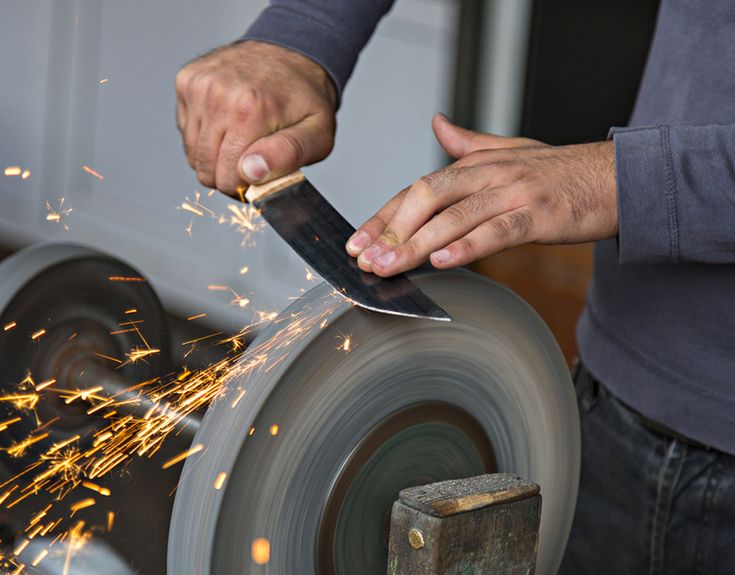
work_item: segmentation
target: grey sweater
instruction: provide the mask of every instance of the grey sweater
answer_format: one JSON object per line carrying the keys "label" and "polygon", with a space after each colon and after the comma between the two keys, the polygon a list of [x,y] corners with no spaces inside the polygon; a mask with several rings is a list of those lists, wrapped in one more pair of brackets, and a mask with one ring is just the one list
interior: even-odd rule
{"label": "grey sweater", "polygon": [[[707,445],[735,454],[735,257],[735,3],[728,0],[663,0],[653,43],[630,127],[610,130],[615,144],[620,220],[619,237],[596,245],[594,274],[585,311],[577,328],[581,356],[589,370],[626,403],[650,418]],[[392,0],[274,0],[244,36],[279,44],[299,51],[325,66],[341,93],[364,46],[381,17],[391,8]]]}

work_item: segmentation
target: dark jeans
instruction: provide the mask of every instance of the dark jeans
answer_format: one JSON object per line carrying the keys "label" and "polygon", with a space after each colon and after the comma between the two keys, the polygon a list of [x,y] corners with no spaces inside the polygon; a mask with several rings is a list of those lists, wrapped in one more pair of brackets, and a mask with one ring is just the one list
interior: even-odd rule
{"label": "dark jeans", "polygon": [[656,432],[634,412],[625,406],[582,367],[575,376],[582,430],[582,460],[579,496],[569,543],[559,574],[610,574],[735,574],[735,457]]}

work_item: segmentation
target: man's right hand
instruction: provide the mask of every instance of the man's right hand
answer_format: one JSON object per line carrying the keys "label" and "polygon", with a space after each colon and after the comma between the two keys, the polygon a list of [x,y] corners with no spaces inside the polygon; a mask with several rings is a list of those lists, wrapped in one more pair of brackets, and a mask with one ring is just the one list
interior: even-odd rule
{"label": "man's right hand", "polygon": [[289,173],[303,166],[323,159],[331,152],[334,142],[337,95],[334,84],[324,69],[314,61],[296,52],[275,45],[254,41],[245,41],[222,47],[190,63],[180,70],[176,78],[177,106],[177,124],[182,135],[188,161],[203,185],[233,195],[241,188],[252,183],[262,183]]}

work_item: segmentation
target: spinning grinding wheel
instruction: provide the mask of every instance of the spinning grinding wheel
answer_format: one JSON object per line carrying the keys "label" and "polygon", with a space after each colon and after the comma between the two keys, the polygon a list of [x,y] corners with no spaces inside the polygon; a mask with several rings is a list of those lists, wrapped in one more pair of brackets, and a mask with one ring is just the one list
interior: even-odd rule
{"label": "spinning grinding wheel", "polygon": [[[211,405],[193,442],[205,448],[187,460],[176,495],[170,530],[168,568],[169,575],[230,575],[253,572],[280,575],[376,575],[385,573],[390,508],[400,488],[494,471],[512,471],[540,484],[543,498],[537,573],[555,573],[562,556],[574,509],[579,469],[579,431],[576,402],[567,367],[550,332],[533,310],[509,290],[471,273],[454,271],[416,274],[412,279],[452,316],[452,323],[407,319],[366,312],[330,296],[330,289],[322,283],[292,305],[259,335],[242,361],[243,374],[232,378],[225,396]],[[251,543],[261,537],[270,543],[269,562],[257,566],[251,555]],[[352,353],[336,349],[339,337],[351,337]],[[277,424],[278,434],[268,433]]]}
{"label": "spinning grinding wheel", "polygon": [[[40,244],[16,253],[0,263],[0,326],[14,326],[3,333],[0,349],[1,383],[5,391],[17,391],[18,384],[30,373],[36,382],[55,379],[57,388],[74,389],[88,381],[103,385],[111,396],[132,384],[160,375],[168,368],[169,346],[164,312],[155,293],[133,268],[109,256],[79,245],[61,244]],[[88,417],[84,403],[69,405],[53,394],[47,394],[36,408],[42,422],[57,421],[49,430],[52,440],[62,441],[76,434],[88,437],[99,421]],[[131,362],[119,368],[109,358],[123,358],[130,350],[145,344],[159,351],[147,357],[145,362]],[[37,424],[33,414],[26,413],[27,425],[12,426],[1,436],[4,442],[21,439]],[[119,322],[146,319],[136,324],[139,331],[120,329]],[[136,310],[126,317],[125,310]]]}

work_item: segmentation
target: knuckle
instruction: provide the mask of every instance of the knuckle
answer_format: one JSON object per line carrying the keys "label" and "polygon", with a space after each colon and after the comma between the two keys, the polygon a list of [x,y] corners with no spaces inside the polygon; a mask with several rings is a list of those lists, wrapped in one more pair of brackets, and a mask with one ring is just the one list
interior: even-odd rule
{"label": "knuckle", "polygon": [[398,245],[402,243],[399,234],[390,227],[386,227],[382,232],[379,237],[378,241],[382,243],[386,247],[390,247]]}
{"label": "knuckle", "polygon": [[415,182],[411,188],[411,193],[423,202],[434,202],[438,194],[439,182],[434,174],[430,174],[421,177],[420,179]]}
{"label": "knuckle", "polygon": [[467,220],[467,214],[462,204],[454,204],[446,208],[443,212],[443,214],[447,221],[449,225],[456,226],[464,224]]}
{"label": "knuckle", "polygon": [[197,179],[202,185],[206,187],[213,188],[215,184],[214,180],[211,175],[211,172],[207,171],[197,168],[196,171],[196,175]]}
{"label": "knuckle", "polygon": [[219,107],[226,103],[227,100],[230,93],[230,90],[226,83],[219,79],[214,79],[207,82],[206,95],[206,99],[208,104],[213,107]]}
{"label": "knuckle", "polygon": [[492,223],[497,235],[503,238],[515,237],[521,239],[527,238],[531,233],[533,229],[533,219],[531,215],[528,211],[516,211],[494,219]]}
{"label": "knuckle", "polygon": [[280,132],[278,140],[278,148],[285,154],[292,159],[294,163],[300,164],[305,156],[305,152],[304,145],[300,139],[295,137],[292,134]]}
{"label": "knuckle", "polygon": [[178,71],[175,77],[175,86],[177,93],[181,94],[185,93],[190,80],[192,75],[191,69],[187,66]]}
{"label": "knuckle", "polygon": [[471,236],[466,236],[456,241],[453,250],[455,253],[455,258],[464,261],[471,259],[478,249],[476,239]]}

